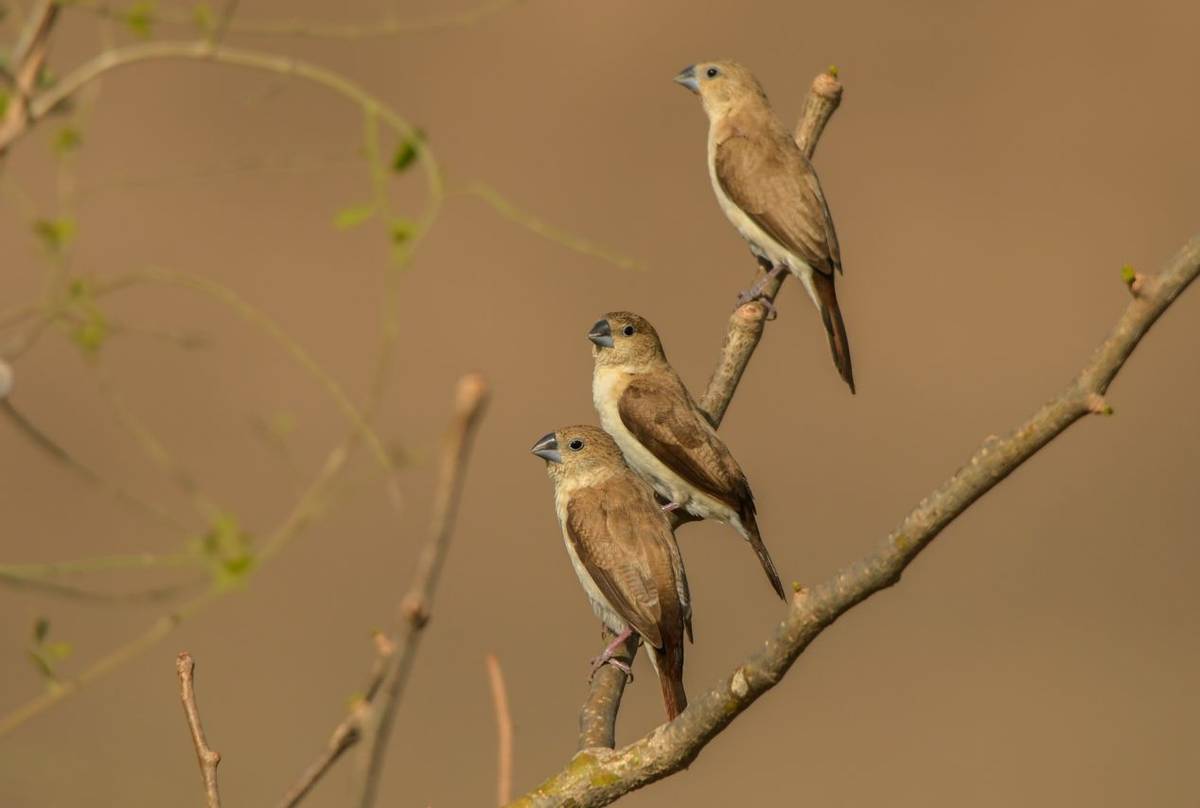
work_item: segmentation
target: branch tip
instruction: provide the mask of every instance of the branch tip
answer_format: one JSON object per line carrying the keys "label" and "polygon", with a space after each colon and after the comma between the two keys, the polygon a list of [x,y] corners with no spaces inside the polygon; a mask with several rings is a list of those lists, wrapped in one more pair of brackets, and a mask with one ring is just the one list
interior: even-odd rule
{"label": "branch tip", "polygon": [[15,375],[12,366],[3,359],[0,359],[0,401],[7,399],[13,388],[15,379]]}
{"label": "branch tip", "polygon": [[1102,395],[1093,392],[1088,394],[1086,402],[1088,411],[1093,414],[1109,416],[1113,415],[1114,411]]}
{"label": "branch tip", "polygon": [[406,622],[415,629],[421,629],[428,623],[430,616],[427,603],[421,595],[415,593],[411,593],[403,599],[400,611]]}
{"label": "branch tip", "polygon": [[480,408],[486,400],[488,393],[488,385],[482,374],[476,373],[470,373],[461,377],[458,382],[455,399],[457,413],[462,417],[472,417]]}
{"label": "branch tip", "polygon": [[1135,297],[1139,296],[1145,285],[1145,278],[1135,270],[1133,266],[1129,264],[1125,264],[1121,269],[1120,275],[1122,280],[1130,290],[1131,294]]}

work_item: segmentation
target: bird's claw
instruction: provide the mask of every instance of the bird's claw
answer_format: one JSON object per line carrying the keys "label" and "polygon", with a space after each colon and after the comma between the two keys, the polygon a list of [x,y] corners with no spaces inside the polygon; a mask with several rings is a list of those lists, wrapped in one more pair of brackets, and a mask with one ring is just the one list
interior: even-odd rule
{"label": "bird's claw", "polygon": [[762,304],[766,310],[766,317],[767,321],[774,321],[778,316],[778,310],[773,300],[762,294],[762,286],[757,284],[747,291],[739,292],[737,296],[737,305],[740,306],[752,302],[758,302]]}
{"label": "bird's claw", "polygon": [[592,667],[589,676],[589,683],[593,680],[596,674],[605,664],[609,664],[615,667],[624,673],[626,678],[626,684],[633,683],[634,676],[630,665],[614,656],[608,656],[602,655],[591,660]]}
{"label": "bird's claw", "polygon": [[680,507],[680,504],[676,502],[669,502],[661,507],[661,510],[665,512],[672,512],[676,510]]}

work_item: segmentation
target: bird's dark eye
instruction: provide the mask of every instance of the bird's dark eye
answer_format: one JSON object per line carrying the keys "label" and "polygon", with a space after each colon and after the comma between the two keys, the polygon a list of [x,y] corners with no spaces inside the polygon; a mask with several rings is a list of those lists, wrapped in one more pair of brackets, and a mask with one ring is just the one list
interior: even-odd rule
{"label": "bird's dark eye", "polygon": [[637,332],[633,325],[626,325],[622,330],[623,334],[628,337],[633,335]]}
{"label": "bird's dark eye", "polygon": [[583,448],[584,444],[582,440],[577,438],[570,441],[568,445],[572,451],[579,451]]}
{"label": "bird's dark eye", "polygon": [[706,71],[706,76],[711,79],[719,75],[719,70],[715,67],[709,67]]}

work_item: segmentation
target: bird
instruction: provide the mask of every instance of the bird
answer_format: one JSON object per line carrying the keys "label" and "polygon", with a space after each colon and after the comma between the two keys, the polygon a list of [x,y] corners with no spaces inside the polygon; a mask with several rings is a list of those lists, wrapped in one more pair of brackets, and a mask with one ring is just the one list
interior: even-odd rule
{"label": "bird", "polygon": [[782,600],[785,596],[780,577],[761,537],[757,521],[755,500],[745,475],[667,359],[658,333],[644,317],[628,312],[610,312],[593,325],[587,336],[593,344],[593,401],[602,426],[619,447],[628,465],[666,500],[665,511],[681,508],[694,516],[721,521],[734,527],[752,546],[774,590]]}
{"label": "bird", "polygon": [[798,277],[822,318],[836,368],[853,395],[855,388],[849,341],[835,290],[835,273],[843,272],[839,244],[826,200],[813,165],[774,112],[759,82],[745,66],[729,60],[692,64],[677,75],[674,80],[699,96],[709,121],[707,159],[711,184],[722,210],[769,274],[739,299],[758,299],[768,280],[787,270]]}
{"label": "bird", "polygon": [[683,562],[669,520],[655,500],[653,490],[626,465],[616,444],[608,434],[596,426],[576,425],[545,434],[529,450],[546,461],[547,472],[554,486],[555,508],[570,561],[596,615],[617,637],[592,664],[592,672],[611,662],[630,676],[629,666],[613,657],[617,649],[635,632],[649,649],[649,658],[659,678],[668,720],[674,719],[688,705],[683,681],[684,635],[692,640],[691,603]]}

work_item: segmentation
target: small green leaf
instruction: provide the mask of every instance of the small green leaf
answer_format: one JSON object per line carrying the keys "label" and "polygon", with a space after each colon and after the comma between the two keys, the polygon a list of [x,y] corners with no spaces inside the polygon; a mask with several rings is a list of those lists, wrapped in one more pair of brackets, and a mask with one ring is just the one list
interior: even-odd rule
{"label": "small green leaf", "polygon": [[215,29],[215,16],[210,6],[206,3],[198,3],[193,10],[193,21],[202,34],[211,34]]}
{"label": "small green leaf", "polygon": [[37,219],[33,224],[33,231],[42,241],[47,250],[53,253],[60,253],[70,245],[76,233],[76,226],[74,220],[70,218],[64,217],[56,219]]}
{"label": "small green leaf", "polygon": [[124,22],[134,36],[144,39],[151,37],[154,19],[155,3],[150,0],[136,3],[128,9],[124,16]]}
{"label": "small green leaf", "polygon": [[91,286],[89,280],[79,277],[71,279],[68,288],[68,297],[73,301],[90,301],[92,298]]}
{"label": "small green leaf", "polygon": [[1121,269],[1121,275],[1122,281],[1128,285],[1132,285],[1136,278],[1136,272],[1132,265],[1126,264]]}
{"label": "small green leaf", "polygon": [[59,130],[55,135],[50,146],[57,155],[62,156],[80,147],[82,143],[82,137],[80,131],[72,125],[66,125]]}
{"label": "small green leaf", "polygon": [[35,644],[41,645],[49,633],[50,623],[48,619],[44,617],[39,617],[35,620],[33,632],[33,637]]}
{"label": "small green leaf", "polygon": [[47,659],[56,662],[61,662],[71,655],[73,648],[70,643],[62,641],[49,643],[44,646],[44,654]]}
{"label": "small green leaf", "polygon": [[391,164],[391,170],[395,173],[404,173],[415,161],[419,154],[419,148],[425,137],[424,133],[418,129],[411,136],[404,139],[397,148]]}
{"label": "small green leaf", "polygon": [[10,95],[8,90],[4,88],[0,88],[0,120],[4,117],[7,111],[10,99]]}
{"label": "small green leaf", "polygon": [[374,216],[377,210],[375,203],[366,203],[342,209],[336,214],[334,220],[334,226],[341,230],[349,230],[362,224]]}
{"label": "small green leaf", "polygon": [[93,308],[87,311],[85,321],[76,326],[71,335],[72,340],[79,346],[86,355],[93,356],[98,353],[109,335],[110,331],[107,320],[99,310]]}
{"label": "small green leaf", "polygon": [[400,218],[392,220],[389,229],[389,235],[393,244],[398,246],[406,243],[411,239],[416,230],[416,225],[411,220]]}

